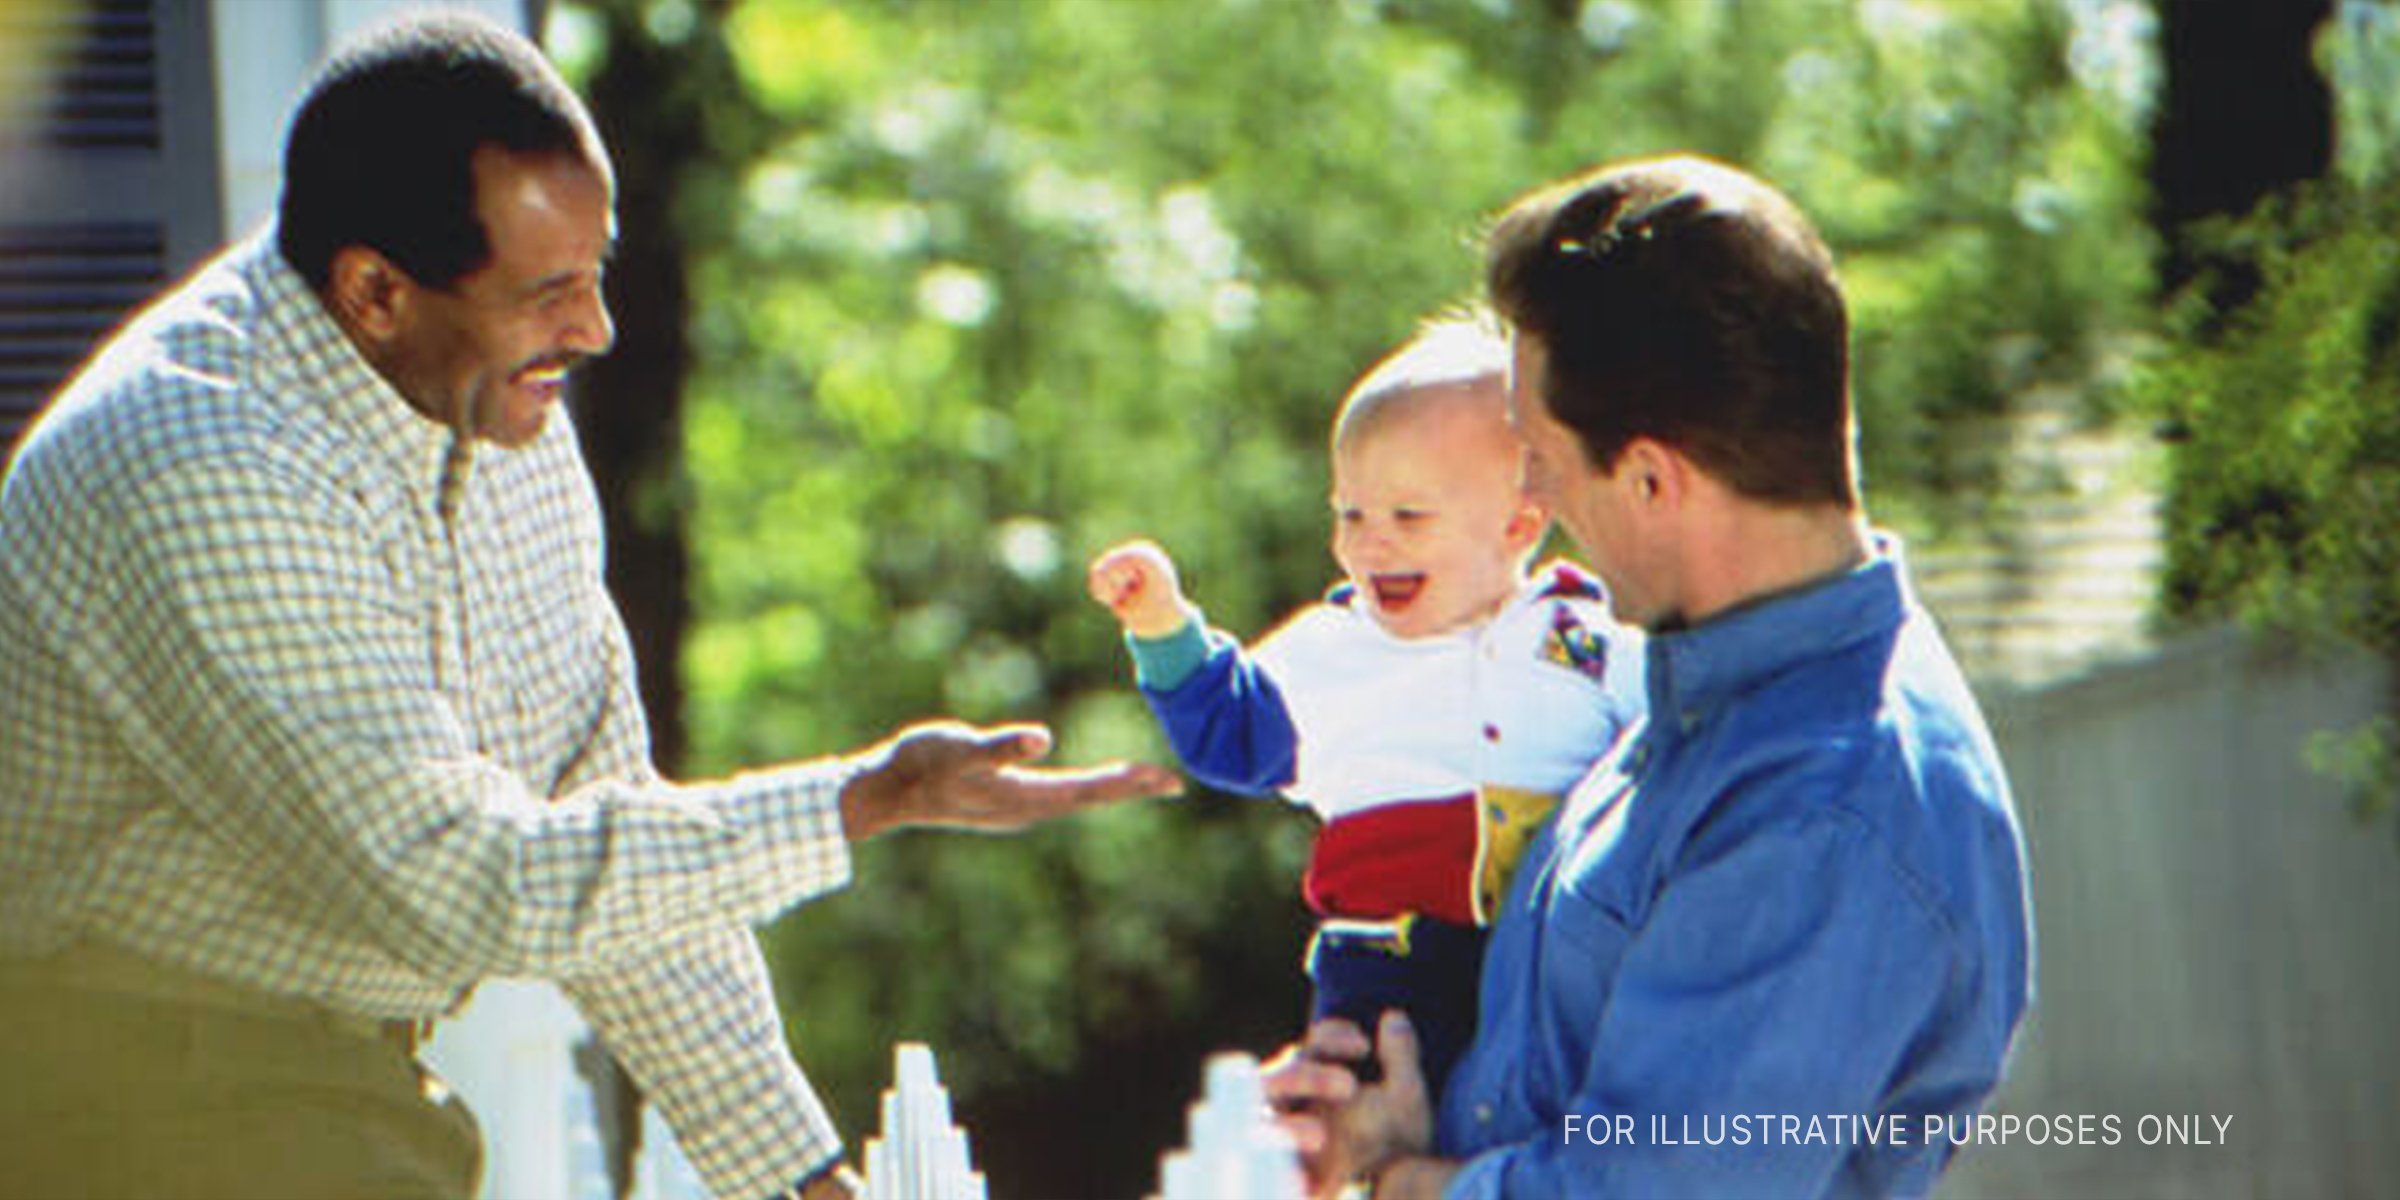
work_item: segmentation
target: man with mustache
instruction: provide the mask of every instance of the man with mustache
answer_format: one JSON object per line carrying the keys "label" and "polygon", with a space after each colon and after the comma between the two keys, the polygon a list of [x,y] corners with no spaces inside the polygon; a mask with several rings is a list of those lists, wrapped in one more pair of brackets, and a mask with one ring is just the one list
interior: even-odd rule
{"label": "man with mustache", "polygon": [[1159,768],[1033,769],[1049,738],[1041,729],[923,725],[856,755],[688,784],[664,780],[653,765],[626,635],[602,583],[598,504],[560,400],[569,369],[613,341],[601,287],[613,235],[611,166],[587,112],[530,42],[484,21],[450,15],[411,18],[350,43],[318,74],[289,131],[279,217],[160,299],[96,355],[23,443],[0,500],[0,1120],[0,1169],[12,1194],[52,1197],[469,1197],[481,1156],[474,1122],[414,1058],[427,1026],[488,976],[554,979],[663,1112],[712,1190],[727,1198],[847,1193],[840,1139],[790,1054],[752,926],[847,881],[850,843],[906,824],[1002,829],[1174,786]]}

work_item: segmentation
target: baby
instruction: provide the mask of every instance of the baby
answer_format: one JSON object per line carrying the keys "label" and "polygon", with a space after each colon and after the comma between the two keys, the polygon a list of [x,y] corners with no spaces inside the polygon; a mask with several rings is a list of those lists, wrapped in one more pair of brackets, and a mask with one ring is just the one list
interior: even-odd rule
{"label": "baby", "polygon": [[1103,552],[1090,566],[1089,590],[1123,625],[1141,689],[1190,774],[1215,788],[1247,794],[1281,794],[1321,817],[1303,892],[1320,922],[1308,954],[1315,1017],[1343,1015],[1372,1033],[1384,1008],[1404,1009],[1417,1031],[1432,1095],[1472,1033],[1485,928],[1498,909],[1510,869],[1561,796],[1644,710],[1640,634],[1613,621],[1596,579],[1562,562],[1528,571],[1549,519],[1522,491],[1520,444],[1506,423],[1507,344],[1484,321],[1453,319],[1431,323],[1352,386],[1332,429],[1332,550],[1346,580],[1248,650],[1206,623],[1182,591],[1171,558],[1153,542],[1133,541]]}

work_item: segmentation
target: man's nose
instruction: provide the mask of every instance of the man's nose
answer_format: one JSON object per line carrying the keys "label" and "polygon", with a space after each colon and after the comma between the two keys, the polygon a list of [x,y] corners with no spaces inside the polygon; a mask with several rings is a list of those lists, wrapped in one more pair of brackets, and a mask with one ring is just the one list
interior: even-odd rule
{"label": "man's nose", "polygon": [[604,296],[599,288],[593,287],[585,291],[570,318],[563,340],[568,347],[581,354],[595,357],[606,353],[614,344],[615,328]]}

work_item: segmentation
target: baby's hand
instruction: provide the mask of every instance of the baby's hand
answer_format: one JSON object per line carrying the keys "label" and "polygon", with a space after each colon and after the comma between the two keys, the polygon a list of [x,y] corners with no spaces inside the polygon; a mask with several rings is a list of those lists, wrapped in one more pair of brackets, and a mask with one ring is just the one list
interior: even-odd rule
{"label": "baby's hand", "polygon": [[1113,613],[1127,632],[1137,637],[1160,638],[1176,632],[1190,617],[1172,560],[1160,546],[1148,540],[1137,540],[1113,546],[1096,557],[1088,572],[1088,588],[1094,599]]}

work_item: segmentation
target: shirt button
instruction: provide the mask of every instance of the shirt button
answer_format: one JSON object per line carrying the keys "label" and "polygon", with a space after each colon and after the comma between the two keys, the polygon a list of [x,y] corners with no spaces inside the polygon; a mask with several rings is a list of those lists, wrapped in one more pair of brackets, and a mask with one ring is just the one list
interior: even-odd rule
{"label": "shirt button", "polygon": [[1497,724],[1487,724],[1482,727],[1483,738],[1488,742],[1497,743],[1501,738],[1501,732]]}
{"label": "shirt button", "polygon": [[1475,1119],[1482,1124],[1489,1124],[1493,1121],[1494,1115],[1492,1107],[1488,1104],[1478,1104],[1474,1110]]}

